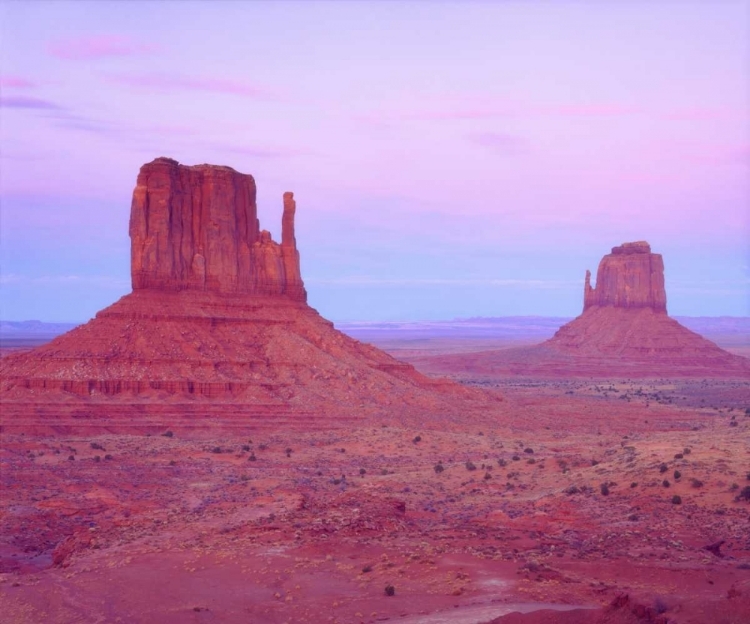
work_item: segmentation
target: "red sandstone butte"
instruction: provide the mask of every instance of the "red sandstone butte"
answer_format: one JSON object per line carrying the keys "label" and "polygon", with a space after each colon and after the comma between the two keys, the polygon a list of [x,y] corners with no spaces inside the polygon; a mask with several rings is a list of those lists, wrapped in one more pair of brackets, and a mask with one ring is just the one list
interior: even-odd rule
{"label": "red sandstone butte", "polygon": [[662,255],[652,253],[647,242],[633,242],[614,247],[611,254],[605,255],[598,266],[596,287],[591,287],[589,270],[585,277],[583,314],[560,328],[552,338],[539,345],[509,349],[413,359],[421,370],[437,373],[468,373],[482,375],[507,375],[555,377],[642,377],[685,376],[750,378],[750,360],[725,351],[712,342],[689,330],[668,316]]}
{"label": "red sandstone butte", "polygon": [[586,272],[584,295],[584,311],[596,306],[611,306],[628,309],[648,308],[658,312],[666,312],[666,294],[664,282],[664,266],[661,254],[653,254],[648,243],[641,241],[621,245],[613,248],[611,254],[605,255],[598,267],[595,289],[590,286],[590,271]]}
{"label": "red sandstone butte", "polygon": [[170,158],[158,158],[141,168],[133,195],[130,221],[132,286],[134,291],[144,289],[173,290],[192,290],[286,296],[296,300],[306,301],[294,231],[295,204],[292,193],[285,193],[281,244],[275,243],[267,231],[261,231],[257,216],[256,185],[253,176],[239,173],[229,167],[208,165],[185,166]]}
{"label": "red sandstone butte", "polygon": [[169,158],[159,158],[141,168],[133,195],[130,223],[133,292],[95,315],[94,319],[34,350],[0,359],[0,407],[5,418],[3,426],[72,432],[85,424],[88,432],[103,427],[111,431],[136,430],[150,420],[154,428],[165,421],[200,427],[256,423],[271,419],[277,425],[287,422],[310,426],[318,419],[333,415],[351,420],[382,411],[401,417],[440,410],[460,414],[473,397],[486,404],[487,396],[450,382],[430,379],[372,346],[358,342],[338,331],[307,304],[294,227],[296,205],[292,192],[283,194],[282,243],[274,242],[258,223],[255,179],[225,166],[184,166]]}

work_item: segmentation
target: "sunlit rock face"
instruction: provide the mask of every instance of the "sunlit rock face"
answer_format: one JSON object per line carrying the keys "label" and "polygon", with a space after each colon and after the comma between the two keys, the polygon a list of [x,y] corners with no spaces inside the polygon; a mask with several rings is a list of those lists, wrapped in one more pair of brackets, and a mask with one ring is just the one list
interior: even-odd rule
{"label": "sunlit rock face", "polygon": [[584,291],[584,312],[593,306],[611,306],[628,309],[649,308],[654,311],[666,313],[666,296],[664,280],[664,263],[661,255],[652,253],[648,242],[641,241],[622,244],[613,248],[611,253],[603,257],[598,267],[595,289],[590,284],[590,271],[586,272]]}
{"label": "sunlit rock face", "polygon": [[80,424],[73,415],[86,413],[97,422],[88,421],[87,427],[139,431],[163,421],[182,422],[197,410],[214,416],[199,426],[229,426],[230,421],[281,424],[280,415],[293,414],[286,422],[309,427],[313,422],[338,424],[384,411],[406,417],[451,412],[464,413],[473,398],[486,405],[485,395],[449,382],[430,379],[375,347],[357,341],[340,332],[307,303],[295,233],[296,204],[292,192],[284,193],[281,242],[273,241],[268,231],[261,230],[257,219],[256,186],[253,177],[224,166],[207,165],[185,166],[169,158],[159,158],[141,167],[132,199],[130,224],[132,292],[96,314],[94,319],[34,350],[0,358],[0,411],[19,427],[39,426],[42,417],[51,419],[42,426],[61,431],[79,430]]}
{"label": "sunlit rock face", "polygon": [[256,185],[252,176],[240,173],[229,167],[212,165],[185,166],[170,158],[159,158],[141,167],[133,194],[130,222],[131,254],[131,273],[133,290],[150,289],[174,291],[187,289],[223,293],[240,293],[284,296],[305,302],[306,294],[300,273],[300,263],[294,233],[295,202],[291,192],[283,196],[282,243],[273,242],[268,231],[261,231],[257,216]]}

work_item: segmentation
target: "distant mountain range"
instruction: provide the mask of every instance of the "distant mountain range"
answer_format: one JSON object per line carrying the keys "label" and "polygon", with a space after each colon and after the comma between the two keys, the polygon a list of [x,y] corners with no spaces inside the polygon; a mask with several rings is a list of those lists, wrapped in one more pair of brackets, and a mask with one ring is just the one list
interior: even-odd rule
{"label": "distant mountain range", "polygon": [[52,337],[67,332],[81,323],[47,323],[36,320],[22,321],[6,321],[0,320],[0,335],[8,337],[33,336],[48,336]]}
{"label": "distant mountain range", "polygon": [[[502,317],[477,317],[438,321],[344,321],[335,323],[336,328],[352,336],[365,338],[384,337],[418,338],[423,337],[494,337],[503,338],[515,336],[544,339],[552,336],[561,326],[570,321],[572,317],[506,316]],[[708,337],[715,335],[725,335],[750,336],[750,317],[703,317],[675,316],[676,320],[691,330]],[[54,337],[76,327],[79,323],[48,323],[35,320],[23,321],[0,321],[0,336],[7,338],[34,337]]]}

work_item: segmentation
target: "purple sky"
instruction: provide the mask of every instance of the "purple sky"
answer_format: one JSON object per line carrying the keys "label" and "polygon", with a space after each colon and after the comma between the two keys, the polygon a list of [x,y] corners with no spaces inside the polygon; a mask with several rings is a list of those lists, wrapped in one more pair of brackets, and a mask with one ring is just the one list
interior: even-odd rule
{"label": "purple sky", "polygon": [[261,224],[279,236],[282,192],[293,189],[298,207],[298,240],[311,304],[332,320],[434,319],[518,314],[573,315],[581,312],[583,277],[614,244],[645,239],[665,258],[669,312],[686,315],[750,315],[750,2],[329,2],[56,2],[1,2],[0,11],[0,318],[82,321],[130,290],[127,226],[131,196],[139,166],[163,154],[186,164],[221,163],[256,176]]}

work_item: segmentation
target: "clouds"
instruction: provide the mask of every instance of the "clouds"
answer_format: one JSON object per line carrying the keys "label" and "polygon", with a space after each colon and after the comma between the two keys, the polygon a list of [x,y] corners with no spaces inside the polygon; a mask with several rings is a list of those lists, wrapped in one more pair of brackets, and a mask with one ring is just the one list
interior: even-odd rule
{"label": "clouds", "polygon": [[310,284],[358,286],[387,286],[404,287],[425,286],[429,287],[464,286],[514,287],[537,289],[565,289],[581,287],[580,280],[507,279],[476,278],[456,279],[430,278],[396,278],[390,279],[371,276],[353,276],[351,277],[329,278],[312,278],[304,280]]}
{"label": "clouds", "polygon": [[266,90],[254,84],[240,80],[202,76],[193,76],[175,73],[161,72],[149,72],[147,73],[133,73],[107,74],[106,79],[110,82],[144,90],[160,92],[188,91],[225,94],[253,98],[268,98],[272,95]]}
{"label": "clouds", "polygon": [[127,36],[114,34],[102,34],[104,35],[89,36],[55,41],[48,44],[47,51],[51,56],[61,60],[88,61],[110,58],[151,55],[160,51],[160,46],[156,44],[139,42]]}
{"label": "clouds", "polygon": [[29,80],[20,76],[10,75],[0,76],[0,89],[24,89],[33,88],[37,85]]}
{"label": "clouds", "polygon": [[470,142],[485,148],[495,153],[503,155],[517,155],[527,151],[527,144],[525,140],[518,136],[512,134],[500,132],[479,132],[471,134],[467,137]]}
{"label": "clouds", "polygon": [[0,108],[12,108],[38,110],[63,110],[63,107],[49,100],[41,98],[28,96],[2,96],[0,99]]}

